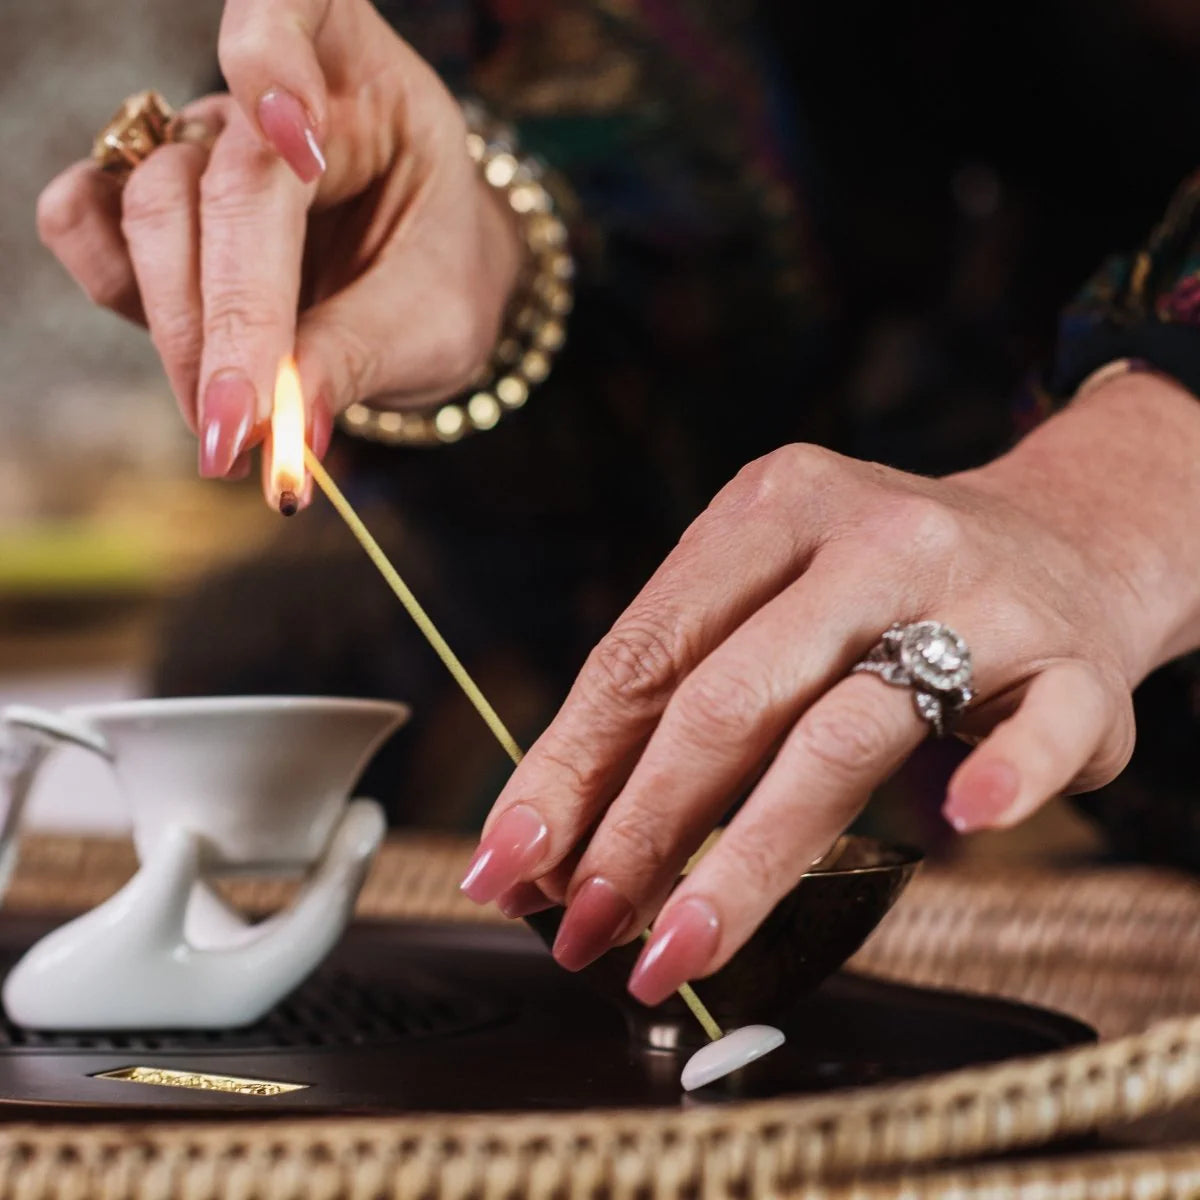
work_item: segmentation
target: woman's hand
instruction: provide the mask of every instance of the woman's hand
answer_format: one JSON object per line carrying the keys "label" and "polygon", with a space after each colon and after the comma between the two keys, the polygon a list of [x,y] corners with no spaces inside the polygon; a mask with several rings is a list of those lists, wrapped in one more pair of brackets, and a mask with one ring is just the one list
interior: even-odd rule
{"label": "woman's hand", "polygon": [[481,180],[466,151],[466,127],[459,107],[430,68],[394,34],[367,0],[227,0],[219,55],[233,98],[213,96],[189,106],[183,116],[217,133],[211,152],[186,142],[159,147],[134,171],[123,190],[89,162],[78,163],[48,186],[38,208],[42,238],[96,302],[147,325],[187,422],[200,436],[201,474],[225,476],[264,432],[279,360],[294,350],[311,408],[311,440],[322,453],[333,415],[354,401],[387,394],[396,407],[432,403],[464,388],[487,360],[521,263],[517,231],[504,206]]}
{"label": "woman's hand", "polygon": [[541,892],[568,905],[554,954],[572,970],[641,932],[668,898],[685,863],[748,785],[750,795],[717,844],[672,894],[632,977],[631,991],[645,1003],[658,1003],[685,981],[720,968],[854,817],[873,791],[928,734],[908,691],[850,670],[892,623],[935,619],[960,632],[973,652],[977,697],[959,728],[979,744],[953,776],[944,812],[959,830],[1013,824],[1056,793],[1095,788],[1122,770],[1134,743],[1130,690],[1156,663],[1196,642],[1199,542],[1193,515],[1200,500],[1200,403],[1173,385],[1142,375],[1105,386],[1035,432],[1016,451],[984,469],[940,480],[919,478],[808,446],[788,446],[748,466],[714,500],[591,656],[556,718],[515,772],[496,805],[463,889],[478,902],[497,900],[512,916],[532,909]]}

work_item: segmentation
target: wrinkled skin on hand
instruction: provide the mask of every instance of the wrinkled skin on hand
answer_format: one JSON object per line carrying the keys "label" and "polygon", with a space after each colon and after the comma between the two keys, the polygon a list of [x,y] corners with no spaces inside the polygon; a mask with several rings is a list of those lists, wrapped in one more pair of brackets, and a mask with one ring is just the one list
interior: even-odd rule
{"label": "wrinkled skin on hand", "polygon": [[[1200,429],[1195,400],[1169,384],[1126,382],[1052,421],[1003,460],[945,479],[924,479],[806,445],[787,446],[746,467],[711,503],[590,657],[557,717],[525,758],[498,800],[464,888],[477,901],[495,900],[512,915],[552,901],[568,904],[555,952],[561,964],[577,970],[612,945],[631,940],[663,909],[630,986],[639,999],[656,1004],[684,981],[719,969],[855,816],[873,791],[928,734],[908,690],[850,670],[893,622],[941,621],[962,635],[973,653],[977,697],[958,728],[976,746],[951,780],[944,812],[959,830],[1012,825],[1056,793],[1097,788],[1123,769],[1135,740],[1130,690],[1182,637],[1195,640],[1195,586],[1181,579],[1166,588],[1170,544],[1160,535],[1173,504],[1165,494],[1146,503],[1150,462],[1121,430],[1117,412],[1171,386],[1170,410],[1194,440]],[[714,848],[672,892],[682,866],[748,787],[750,792]],[[1094,452],[1066,456],[1081,438]]]}

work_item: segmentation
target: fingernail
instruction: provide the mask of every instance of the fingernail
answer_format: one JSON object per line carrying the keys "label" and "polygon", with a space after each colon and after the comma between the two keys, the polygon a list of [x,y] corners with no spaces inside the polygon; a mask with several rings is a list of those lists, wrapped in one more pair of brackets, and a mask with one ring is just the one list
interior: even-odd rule
{"label": "fingernail", "polygon": [[251,456],[248,451],[244,451],[238,455],[229,471],[225,476],[226,481],[239,482],[249,477],[252,465]]}
{"label": "fingernail", "polygon": [[332,436],[333,422],[329,405],[322,394],[313,401],[310,414],[308,441],[314,455],[319,460],[323,459],[328,450]]}
{"label": "fingernail", "polygon": [[568,908],[555,940],[552,954],[560,965],[571,972],[581,970],[613,947],[626,931],[634,915],[633,906],[608,880],[597,876],[589,879],[581,886]]}
{"label": "fingernail", "polygon": [[511,919],[516,919],[544,911],[554,906],[554,902],[547,897],[535,883],[521,883],[501,894],[496,900],[496,905],[505,916]]}
{"label": "fingernail", "polygon": [[521,877],[536,866],[543,852],[548,830],[540,815],[530,805],[520,804],[510,809],[499,818],[479,846],[460,889],[477,904],[488,903],[521,881]]}
{"label": "fingernail", "polygon": [[248,378],[239,372],[230,370],[219,373],[210,380],[204,394],[200,408],[201,426],[200,430],[199,471],[204,478],[220,478],[226,476],[242,452],[255,415],[257,400],[255,390]]}
{"label": "fingernail", "polygon": [[964,779],[952,782],[942,814],[959,833],[967,833],[997,825],[1010,810],[1017,798],[1020,782],[1016,770],[1007,762],[994,762],[973,771],[968,771]]}
{"label": "fingernail", "polygon": [[649,1006],[657,1005],[667,998],[684,983],[702,973],[715,952],[720,932],[718,915],[711,903],[700,897],[691,897],[671,907],[657,922],[652,937],[643,950],[629,980],[628,989],[634,997]]}
{"label": "fingernail", "polygon": [[264,94],[258,104],[258,118],[263,134],[303,182],[311,183],[325,171],[326,162],[316,138],[314,124],[305,107],[292,93],[280,88],[273,88]]}

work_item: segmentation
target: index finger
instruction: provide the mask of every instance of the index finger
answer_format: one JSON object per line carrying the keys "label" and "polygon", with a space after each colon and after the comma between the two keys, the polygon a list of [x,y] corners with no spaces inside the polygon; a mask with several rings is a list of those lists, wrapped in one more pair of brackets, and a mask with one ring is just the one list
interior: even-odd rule
{"label": "index finger", "polygon": [[202,475],[226,475],[237,456],[255,440],[255,431],[268,419],[279,360],[291,353],[294,345],[309,192],[261,142],[240,113],[234,112],[214,148],[201,182],[201,287],[203,302],[203,349],[201,358],[199,414]]}

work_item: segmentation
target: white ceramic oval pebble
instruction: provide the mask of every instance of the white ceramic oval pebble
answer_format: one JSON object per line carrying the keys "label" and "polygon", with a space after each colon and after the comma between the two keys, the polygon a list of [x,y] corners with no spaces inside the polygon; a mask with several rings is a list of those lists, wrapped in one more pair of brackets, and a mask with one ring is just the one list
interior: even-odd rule
{"label": "white ceramic oval pebble", "polygon": [[684,1090],[691,1091],[713,1082],[768,1054],[786,1041],[782,1030],[766,1025],[751,1025],[734,1030],[699,1050],[688,1060],[681,1074],[681,1083]]}

